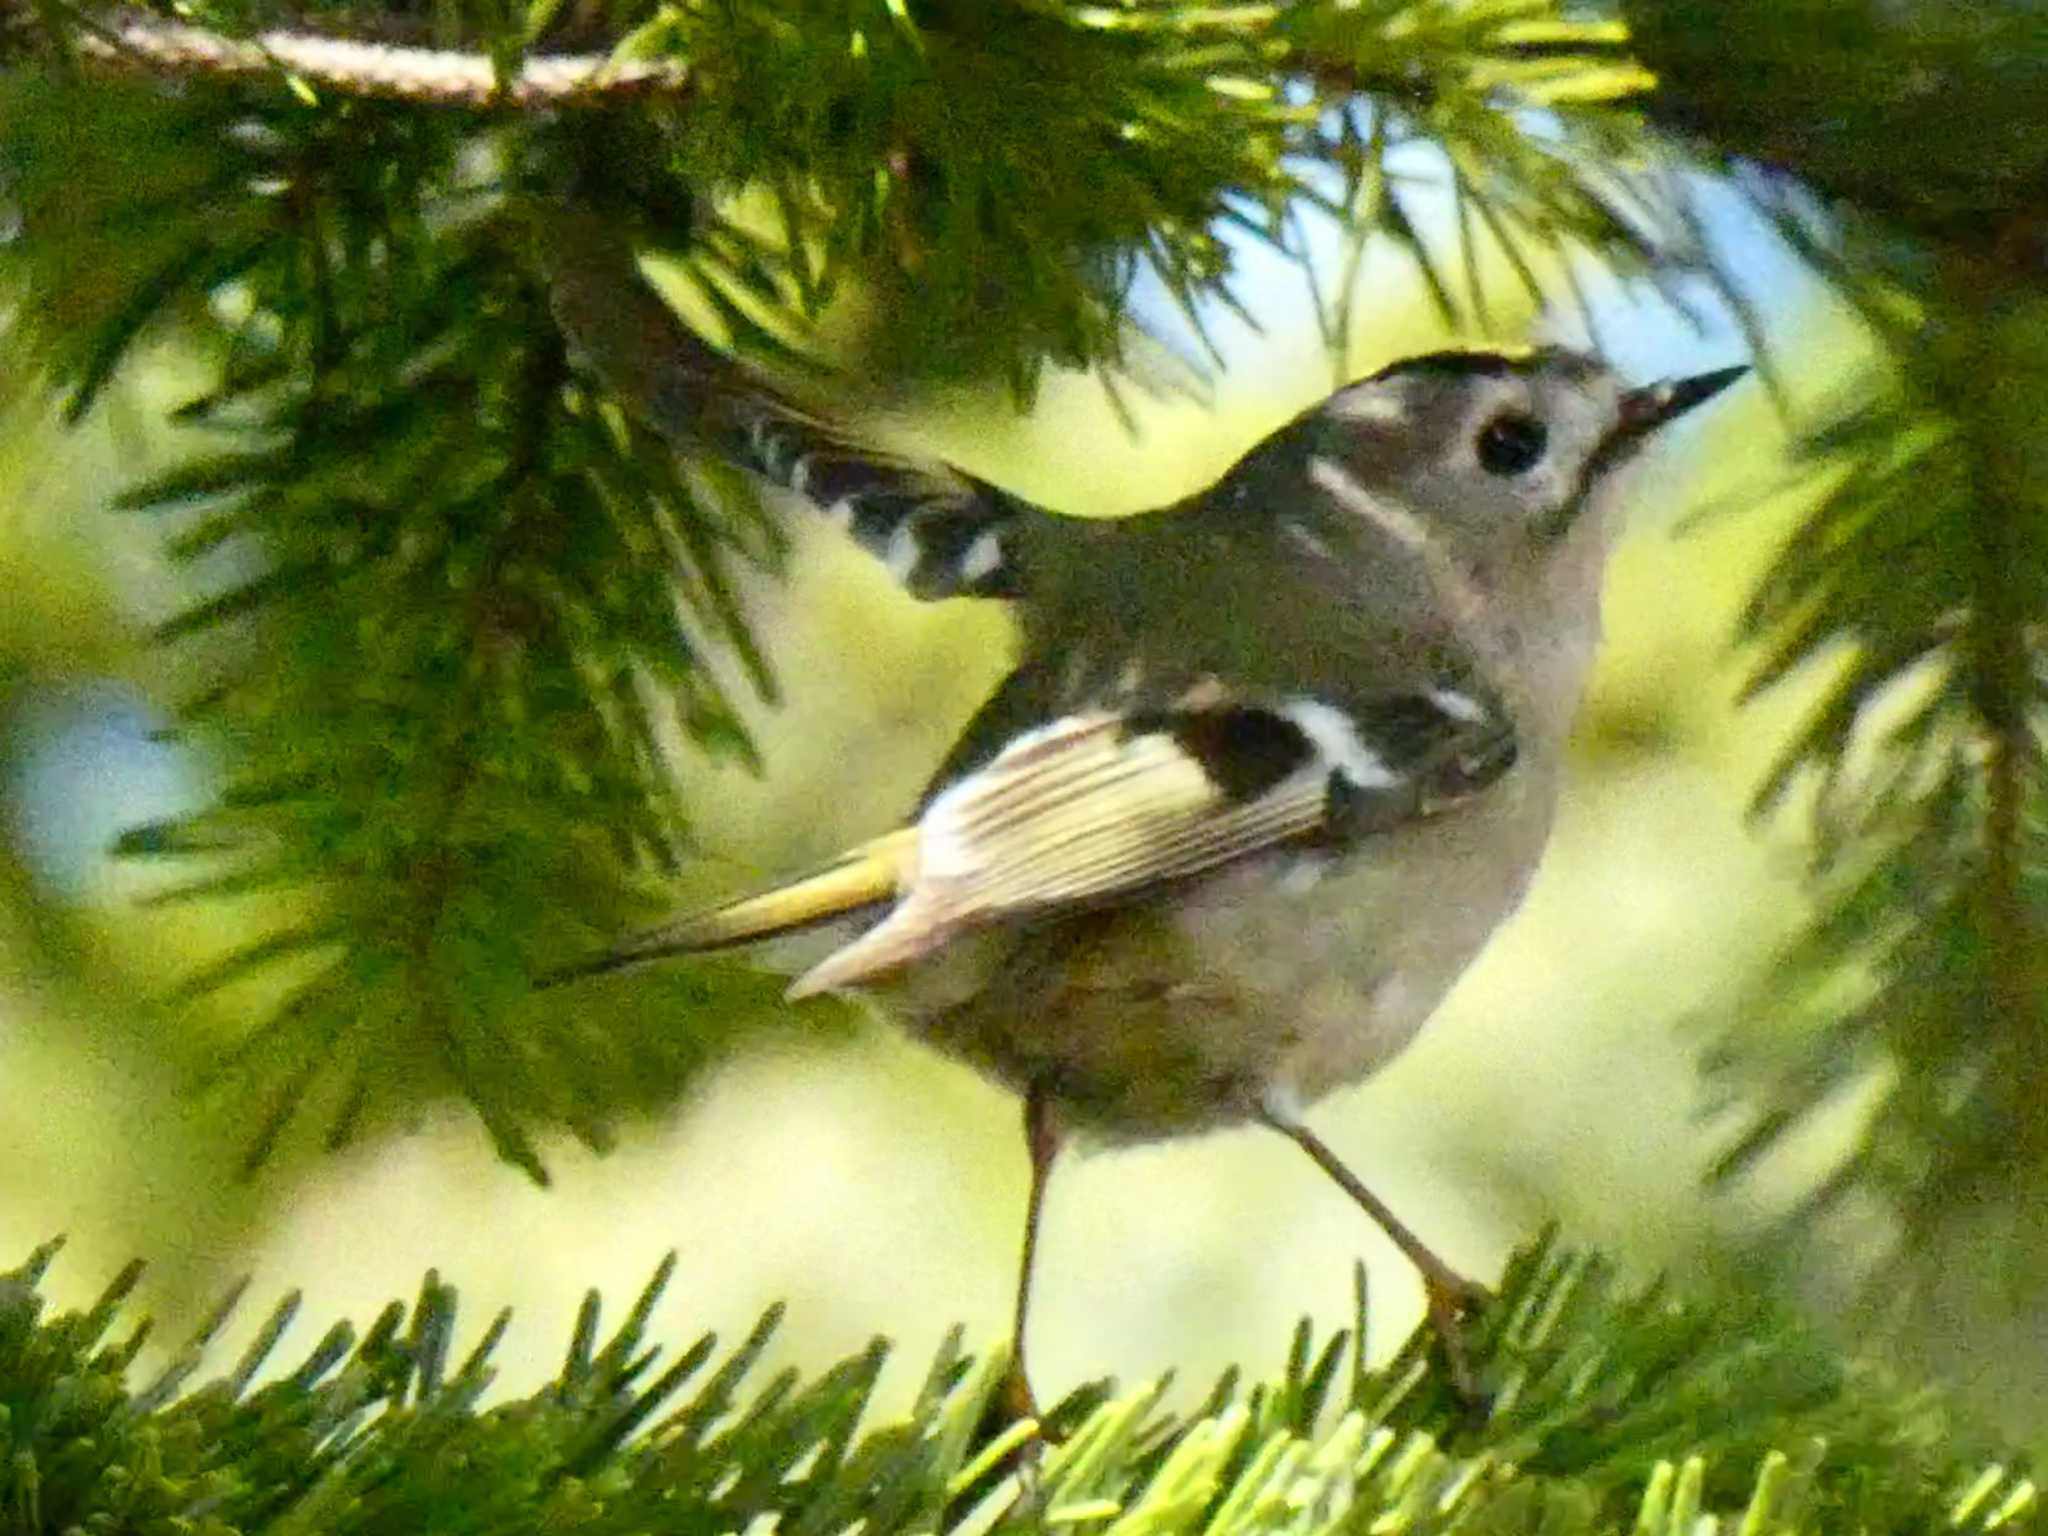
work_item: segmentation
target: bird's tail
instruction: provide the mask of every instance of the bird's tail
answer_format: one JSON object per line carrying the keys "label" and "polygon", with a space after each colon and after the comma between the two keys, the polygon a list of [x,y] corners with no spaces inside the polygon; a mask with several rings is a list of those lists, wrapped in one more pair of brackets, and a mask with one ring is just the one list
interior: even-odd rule
{"label": "bird's tail", "polygon": [[631,245],[599,218],[567,210],[548,219],[540,242],[555,319],[582,364],[647,424],[684,453],[711,453],[803,498],[845,529],[915,596],[931,600],[953,596],[1016,597],[1021,590],[1018,529],[1039,510],[941,462],[915,460],[866,445],[807,410],[692,331],[641,275]]}
{"label": "bird's tail", "polygon": [[854,441],[786,401],[759,388],[753,395],[726,394],[715,409],[709,446],[722,457],[805,499],[884,566],[912,596],[930,601],[959,595],[1013,599],[1022,593],[1017,533],[1020,524],[1036,510],[942,463],[911,460]]}
{"label": "bird's tail", "polygon": [[780,937],[894,900],[915,881],[918,832],[908,827],[854,848],[815,873],[781,886],[650,929],[604,955],[550,975],[540,984],[550,986],[677,956],[710,952]]}

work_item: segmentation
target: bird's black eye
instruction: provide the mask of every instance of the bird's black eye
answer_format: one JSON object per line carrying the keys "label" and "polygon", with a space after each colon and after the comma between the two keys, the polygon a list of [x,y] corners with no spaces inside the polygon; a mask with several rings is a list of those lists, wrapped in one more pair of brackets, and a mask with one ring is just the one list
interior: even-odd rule
{"label": "bird's black eye", "polygon": [[1505,412],[1490,419],[1478,434],[1476,449],[1479,464],[1490,474],[1505,477],[1520,475],[1534,466],[1541,459],[1547,444],[1547,430],[1542,422],[1525,413]]}

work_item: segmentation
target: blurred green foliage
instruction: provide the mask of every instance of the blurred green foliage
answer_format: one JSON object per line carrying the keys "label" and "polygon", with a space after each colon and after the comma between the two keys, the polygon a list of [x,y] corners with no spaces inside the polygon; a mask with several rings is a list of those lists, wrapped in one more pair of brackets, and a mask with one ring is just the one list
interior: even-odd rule
{"label": "blurred green foliage", "polygon": [[[1729,172],[1864,324],[1877,352],[1802,428],[1793,466],[1813,500],[1759,583],[1742,621],[1760,692],[1794,676],[1825,681],[1758,793],[1763,811],[1796,800],[1808,816],[1816,919],[1739,1000],[1711,1061],[1743,1126],[1716,1170],[1732,1176],[1853,1104],[1857,1130],[1784,1227],[1796,1239],[1846,1223],[1893,1258],[1867,1300],[1950,1368],[1984,1369],[1983,1339],[2038,1312],[2048,1158],[2048,971],[2043,968],[2042,614],[2048,607],[2048,458],[2036,428],[2048,377],[2048,8],[1983,0],[1804,0],[1788,6],[1633,0],[1625,7],[1644,59],[1661,77],[1648,111]],[[2002,1374],[2023,1420],[2042,1410],[2031,1362]]]}

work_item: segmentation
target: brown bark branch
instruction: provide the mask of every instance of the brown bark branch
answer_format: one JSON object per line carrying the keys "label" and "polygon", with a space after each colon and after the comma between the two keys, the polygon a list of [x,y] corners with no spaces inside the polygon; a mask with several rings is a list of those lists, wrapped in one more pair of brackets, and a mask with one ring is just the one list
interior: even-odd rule
{"label": "brown bark branch", "polygon": [[84,22],[73,40],[77,54],[92,67],[227,79],[291,78],[315,89],[351,96],[477,108],[577,105],[635,95],[678,93],[688,87],[691,72],[678,61],[621,61],[601,52],[528,56],[503,76],[487,54],[339,38],[304,30],[268,29],[242,38],[125,8]]}

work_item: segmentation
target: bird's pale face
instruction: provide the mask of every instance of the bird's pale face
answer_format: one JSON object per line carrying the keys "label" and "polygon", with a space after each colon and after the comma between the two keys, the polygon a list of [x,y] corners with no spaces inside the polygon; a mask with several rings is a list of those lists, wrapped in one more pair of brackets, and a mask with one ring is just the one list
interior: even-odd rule
{"label": "bird's pale face", "polygon": [[1399,364],[1335,394],[1319,411],[1325,443],[1367,489],[1400,504],[1482,566],[1569,534],[1604,483],[1656,429],[1734,380],[1740,369],[1631,391],[1601,360],[1561,349],[1548,349],[1517,360],[1486,353],[1439,354]]}
{"label": "bird's pale face", "polygon": [[1444,352],[1407,360],[1331,395],[1316,413],[1326,449],[1370,490],[1401,504],[1482,564],[1513,556],[1531,541],[1555,541],[1571,532],[1604,482],[1662,427],[1742,376],[1740,368],[1631,389],[1599,357],[1548,347],[1519,359],[1486,352]]}

